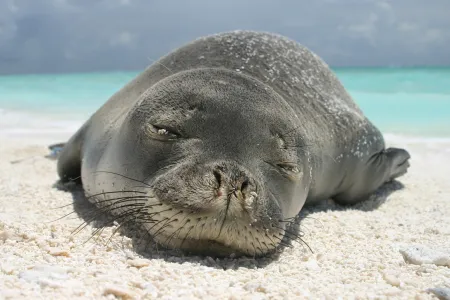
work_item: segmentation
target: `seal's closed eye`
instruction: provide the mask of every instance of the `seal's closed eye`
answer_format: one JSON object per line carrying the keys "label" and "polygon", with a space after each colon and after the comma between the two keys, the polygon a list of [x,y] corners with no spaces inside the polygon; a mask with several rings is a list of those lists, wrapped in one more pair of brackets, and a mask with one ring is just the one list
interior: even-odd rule
{"label": "seal's closed eye", "polygon": [[181,137],[181,135],[177,131],[172,128],[165,126],[149,124],[148,123],[145,127],[146,131],[152,139],[154,139],[164,141],[172,141],[177,139]]}
{"label": "seal's closed eye", "polygon": [[278,163],[277,166],[285,171],[290,173],[294,173],[295,174],[300,172],[298,166],[296,164],[292,163]]}

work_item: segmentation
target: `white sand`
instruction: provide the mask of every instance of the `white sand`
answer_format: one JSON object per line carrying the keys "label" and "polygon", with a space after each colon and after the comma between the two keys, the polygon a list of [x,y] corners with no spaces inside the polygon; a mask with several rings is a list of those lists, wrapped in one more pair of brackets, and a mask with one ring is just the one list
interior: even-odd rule
{"label": "white sand", "polygon": [[[0,136],[0,298],[23,299],[111,299],[121,295],[125,298],[206,299],[235,299],[356,298],[437,299],[427,289],[440,288],[435,292],[444,294],[450,290],[450,142],[436,141],[430,144],[421,141],[395,139],[395,145],[407,147],[412,156],[410,172],[400,180],[406,188],[390,193],[385,192],[355,208],[343,210],[331,203],[331,210],[313,212],[304,220],[306,241],[313,250],[313,254],[299,244],[285,250],[278,259],[267,264],[267,260],[242,259],[182,258],[176,257],[145,259],[136,253],[129,238],[116,234],[107,245],[100,241],[85,242],[93,232],[89,226],[75,236],[70,232],[84,221],[75,215],[51,222],[72,211],[72,194],[51,187],[57,181],[55,162],[42,157],[47,154],[46,143],[62,141],[55,137],[24,137],[20,139]],[[109,238],[115,228],[108,228],[100,235],[103,242]],[[29,158],[13,165],[10,161]]]}

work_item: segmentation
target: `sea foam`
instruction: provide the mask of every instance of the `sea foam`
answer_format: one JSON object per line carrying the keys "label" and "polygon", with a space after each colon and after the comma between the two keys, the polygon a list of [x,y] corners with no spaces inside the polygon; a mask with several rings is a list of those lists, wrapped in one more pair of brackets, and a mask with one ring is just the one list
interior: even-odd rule
{"label": "sea foam", "polygon": [[13,136],[30,136],[41,135],[64,134],[69,134],[74,133],[83,123],[85,121],[72,115],[66,119],[64,115],[50,114],[42,114],[29,112],[9,110],[0,108],[0,135]]}

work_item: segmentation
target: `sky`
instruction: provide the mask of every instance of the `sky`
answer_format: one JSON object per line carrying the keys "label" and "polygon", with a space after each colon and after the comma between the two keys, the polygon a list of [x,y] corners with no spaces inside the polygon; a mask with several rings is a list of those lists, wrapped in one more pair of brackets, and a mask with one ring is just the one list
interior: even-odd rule
{"label": "sky", "polygon": [[229,30],[246,29],[276,32],[289,37],[304,45],[319,55],[331,66],[407,66],[450,65],[450,0],[224,0],[220,1],[212,0],[0,0],[0,74],[80,72],[132,70],[141,70],[169,51],[201,36]]}

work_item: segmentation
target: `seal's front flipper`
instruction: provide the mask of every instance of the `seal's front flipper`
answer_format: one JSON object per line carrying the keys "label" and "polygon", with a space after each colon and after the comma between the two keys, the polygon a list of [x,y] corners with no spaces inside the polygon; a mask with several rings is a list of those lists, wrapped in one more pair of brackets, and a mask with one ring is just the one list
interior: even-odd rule
{"label": "seal's front flipper", "polygon": [[367,199],[368,196],[385,183],[405,174],[409,166],[409,161],[410,155],[406,150],[397,148],[389,148],[372,155],[365,163],[362,162],[356,166],[354,172],[350,178],[353,178],[352,182],[348,182],[346,188],[338,194],[332,197],[337,202],[343,204],[354,204],[363,200]]}
{"label": "seal's front flipper", "polygon": [[81,162],[82,148],[84,141],[89,122],[87,122],[77,131],[67,143],[63,144],[57,144],[50,146],[54,149],[60,149],[57,165],[58,174],[62,182],[67,182],[74,181],[80,183],[81,181]]}
{"label": "seal's front flipper", "polygon": [[64,147],[66,143],[59,143],[57,144],[53,144],[48,146],[48,147],[51,152],[51,153],[45,156],[46,158],[53,159],[53,160],[58,159],[60,153]]}
{"label": "seal's front flipper", "polygon": [[53,150],[62,149],[65,145],[67,143],[56,143],[58,144],[53,144],[48,146],[49,149],[53,151]]}

